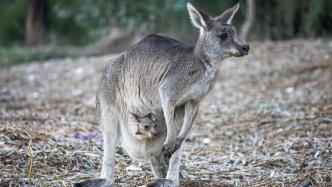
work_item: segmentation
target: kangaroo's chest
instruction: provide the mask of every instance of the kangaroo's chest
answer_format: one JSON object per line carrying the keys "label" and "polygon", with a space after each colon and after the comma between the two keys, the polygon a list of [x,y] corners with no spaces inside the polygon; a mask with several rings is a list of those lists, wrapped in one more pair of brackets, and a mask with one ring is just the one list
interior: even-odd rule
{"label": "kangaroo's chest", "polygon": [[189,90],[185,97],[193,99],[197,99],[199,100],[205,96],[211,89],[213,86],[215,82],[216,77],[218,72],[216,68],[212,67],[208,67],[204,72],[199,79],[198,79],[191,85]]}

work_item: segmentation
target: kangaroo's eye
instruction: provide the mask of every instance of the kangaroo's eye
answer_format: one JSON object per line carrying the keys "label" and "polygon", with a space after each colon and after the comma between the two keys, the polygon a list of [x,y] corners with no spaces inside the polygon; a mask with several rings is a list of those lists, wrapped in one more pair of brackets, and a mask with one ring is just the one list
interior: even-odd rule
{"label": "kangaroo's eye", "polygon": [[144,128],[145,130],[149,130],[149,125],[145,125]]}
{"label": "kangaroo's eye", "polygon": [[224,40],[228,38],[228,34],[226,33],[224,33],[219,36],[222,40]]}

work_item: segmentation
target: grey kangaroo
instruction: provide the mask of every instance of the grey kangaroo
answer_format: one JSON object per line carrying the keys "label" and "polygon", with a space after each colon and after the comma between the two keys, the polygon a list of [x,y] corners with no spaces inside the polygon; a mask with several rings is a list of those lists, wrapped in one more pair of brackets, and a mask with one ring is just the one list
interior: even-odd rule
{"label": "grey kangaroo", "polygon": [[[97,94],[97,113],[103,134],[104,144],[104,151],[101,175],[101,179],[89,180],[75,185],[78,186],[114,186],[115,160],[116,146],[120,143],[123,148],[131,157],[150,161],[153,173],[157,180],[147,186],[179,186],[179,173],[181,154],[181,145],[193,124],[200,102],[214,85],[218,70],[217,66],[223,59],[233,56],[240,57],[248,54],[249,46],[244,40],[240,38],[235,28],[231,23],[234,16],[239,8],[239,4],[225,11],[221,16],[211,17],[187,3],[187,8],[193,25],[199,29],[199,37],[195,46],[188,46],[181,42],[168,37],[156,35],[150,35],[140,41],[129,49],[121,56],[113,60],[106,68],[102,75]],[[133,136],[128,127],[128,111],[129,106],[146,109],[154,114],[160,114],[164,117],[158,123],[163,127],[156,137],[142,140],[138,140]]]}

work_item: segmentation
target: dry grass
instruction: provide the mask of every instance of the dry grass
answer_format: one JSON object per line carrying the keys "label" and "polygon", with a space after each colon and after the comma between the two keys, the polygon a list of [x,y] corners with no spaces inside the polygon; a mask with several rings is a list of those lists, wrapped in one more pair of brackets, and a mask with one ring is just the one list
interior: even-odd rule
{"label": "dry grass", "polygon": [[[196,125],[185,143],[182,165],[182,186],[328,186],[332,186],[332,72],[331,68],[332,42],[314,41],[302,41],[253,43],[251,54],[247,58],[226,60],[221,66],[221,75],[215,87],[201,105]],[[102,139],[95,120],[94,101],[97,81],[104,66],[112,56],[90,58],[67,59],[22,65],[0,70],[0,186],[69,186],[73,183],[85,179],[98,177],[100,170],[100,163],[102,155]],[[137,186],[145,184],[153,179],[147,163],[132,161],[122,150],[118,148],[116,164],[116,183],[120,186]]]}

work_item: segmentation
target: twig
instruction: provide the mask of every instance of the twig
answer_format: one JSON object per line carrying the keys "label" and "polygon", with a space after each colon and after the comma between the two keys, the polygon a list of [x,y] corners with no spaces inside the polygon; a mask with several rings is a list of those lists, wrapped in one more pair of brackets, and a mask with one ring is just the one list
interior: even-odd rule
{"label": "twig", "polygon": [[331,68],[332,66],[332,61],[330,60],[323,60],[325,61],[320,61],[322,62],[306,65],[304,66],[294,70],[295,72],[296,73],[301,74],[318,69],[322,69]]}
{"label": "twig", "polygon": [[32,150],[31,146],[32,142],[32,138],[31,138],[28,145],[28,154],[29,158],[28,173],[28,178],[31,184],[32,180],[31,180],[32,178],[32,169],[33,163]]}

